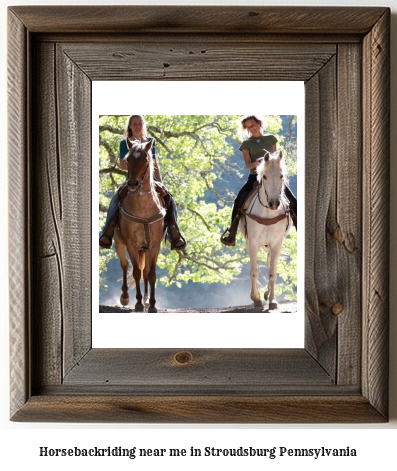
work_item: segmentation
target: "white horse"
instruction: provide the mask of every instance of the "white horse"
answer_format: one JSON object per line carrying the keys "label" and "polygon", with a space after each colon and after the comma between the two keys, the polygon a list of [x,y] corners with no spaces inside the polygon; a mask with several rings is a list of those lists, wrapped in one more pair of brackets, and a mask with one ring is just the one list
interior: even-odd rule
{"label": "white horse", "polygon": [[289,214],[289,204],[284,194],[284,180],[286,176],[283,156],[281,150],[272,154],[266,153],[261,163],[257,169],[259,185],[255,193],[248,197],[241,212],[240,229],[245,236],[247,252],[250,258],[251,296],[255,306],[262,306],[258,285],[258,252],[261,247],[267,252],[267,261],[269,282],[264,298],[269,301],[269,309],[273,310],[279,308],[275,295],[275,284],[277,276],[276,269],[281,252],[283,241],[291,228],[291,218]]}

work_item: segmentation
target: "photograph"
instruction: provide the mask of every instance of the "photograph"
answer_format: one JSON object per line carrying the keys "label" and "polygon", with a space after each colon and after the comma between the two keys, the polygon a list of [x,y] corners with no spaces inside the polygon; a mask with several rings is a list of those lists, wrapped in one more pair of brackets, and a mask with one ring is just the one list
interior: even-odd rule
{"label": "photograph", "polygon": [[[174,333],[164,339],[163,333],[172,319],[182,320],[176,341],[199,347],[302,347],[304,326],[303,282],[298,289],[298,279],[304,279],[304,223],[301,227],[299,260],[297,225],[297,194],[299,185],[302,196],[299,204],[304,222],[304,126],[298,127],[298,117],[304,115],[304,99],[303,84],[258,82],[263,97],[274,96],[273,102],[259,98],[256,107],[296,111],[295,114],[211,115],[185,114],[149,115],[99,114],[99,133],[93,134],[93,148],[99,144],[99,164],[93,171],[93,194],[98,187],[98,202],[93,200],[93,224],[99,216],[99,247],[93,243],[93,261],[99,272],[98,298],[94,291],[93,320],[94,345],[100,347],[113,345],[132,347],[172,347]],[[154,103],[163,110],[184,111],[200,108],[225,109],[231,95],[243,89],[239,82],[178,84],[218,99],[197,103],[193,97],[188,103],[172,102],[175,81],[158,84],[150,82],[138,85],[148,91],[141,96],[154,95]],[[102,91],[103,85],[98,93],[93,89],[95,109],[108,108],[101,97],[112,96],[113,109],[144,108],[146,104],[121,98],[117,106],[113,95]],[[120,83],[119,97],[124,97],[133,84]],[[145,334],[124,339],[127,331],[138,329]],[[298,128],[302,150],[298,153]],[[93,287],[98,285],[93,268]]]}

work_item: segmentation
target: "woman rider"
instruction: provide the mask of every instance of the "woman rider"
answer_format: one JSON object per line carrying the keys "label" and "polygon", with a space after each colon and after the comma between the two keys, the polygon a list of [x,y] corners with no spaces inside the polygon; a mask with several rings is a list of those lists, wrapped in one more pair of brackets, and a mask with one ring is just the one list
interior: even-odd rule
{"label": "woman rider", "polygon": [[[119,151],[119,162],[122,170],[128,170],[128,166],[124,158],[127,154],[131,146],[132,141],[137,140],[141,142],[149,141],[153,141],[152,148],[152,155],[154,162],[154,176],[156,189],[163,198],[166,204],[167,213],[165,217],[165,223],[167,227],[167,238],[171,241],[171,250],[183,250],[186,246],[186,242],[179,230],[177,223],[176,205],[172,196],[163,184],[156,158],[156,149],[155,140],[147,135],[146,123],[142,115],[131,115],[127,122],[125,133],[125,138],[120,142]],[[114,230],[118,220],[118,210],[121,199],[119,195],[119,190],[112,197],[108,210],[106,222],[100,234],[99,242],[100,248],[110,248],[112,244]]]}
{"label": "woman rider", "polygon": [[[242,207],[246,198],[253,188],[257,178],[256,168],[261,164],[257,160],[263,157],[266,151],[272,153],[276,151],[277,138],[271,134],[263,134],[263,123],[261,119],[255,115],[246,115],[240,120],[240,124],[243,131],[248,131],[249,135],[248,139],[244,140],[239,149],[242,153],[246,168],[250,171],[247,181],[238,194],[235,200],[232,212],[232,220],[230,228],[226,229],[221,238],[222,243],[229,246],[234,246],[240,217],[238,210]],[[290,212],[294,224],[297,230],[297,202],[296,198],[287,185],[285,185],[284,192],[290,203]]]}

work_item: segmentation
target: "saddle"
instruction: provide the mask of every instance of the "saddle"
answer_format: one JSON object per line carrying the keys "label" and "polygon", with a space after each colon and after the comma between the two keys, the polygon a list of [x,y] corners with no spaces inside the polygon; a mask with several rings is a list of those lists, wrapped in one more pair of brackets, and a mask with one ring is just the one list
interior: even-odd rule
{"label": "saddle", "polygon": [[[291,218],[290,213],[289,202],[285,209],[285,214],[280,215],[273,218],[264,219],[259,217],[252,214],[251,213],[253,205],[257,197],[259,197],[259,192],[261,185],[259,182],[255,182],[253,188],[247,196],[241,207],[237,210],[243,218],[244,216],[244,221],[245,237],[248,238],[247,221],[247,217],[262,225],[270,226],[275,224],[287,218],[287,222],[286,231],[288,230],[290,223]],[[250,205],[251,207],[247,213],[247,210]]]}

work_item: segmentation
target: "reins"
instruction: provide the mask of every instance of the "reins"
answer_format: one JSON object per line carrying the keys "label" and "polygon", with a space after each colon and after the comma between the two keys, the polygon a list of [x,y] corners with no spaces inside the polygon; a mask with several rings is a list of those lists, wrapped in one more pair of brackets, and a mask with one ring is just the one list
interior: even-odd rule
{"label": "reins", "polygon": [[[261,205],[269,210],[271,208],[263,203],[260,198],[260,191],[261,185],[260,185],[252,191],[247,197],[246,202],[251,198],[252,198],[251,206],[248,213],[244,207],[244,206],[238,209],[238,211],[244,218],[244,223],[245,235],[248,239],[247,217],[262,225],[269,226],[276,224],[286,218],[287,218],[287,222],[286,231],[287,233],[290,223],[290,218],[289,205],[283,206],[285,213],[281,215],[277,216],[273,218],[261,218],[252,214],[251,214],[254,204],[258,200]],[[268,199],[267,193],[265,188],[265,194]]]}
{"label": "reins", "polygon": [[[124,209],[123,204],[124,200],[122,200],[119,205],[120,215],[125,219],[130,222],[138,223],[143,225],[144,227],[145,246],[142,248],[144,251],[148,251],[151,243],[150,230],[149,226],[154,223],[158,221],[163,219],[166,215],[166,209],[163,207],[160,212],[150,217],[146,218],[135,216],[129,213]],[[146,159],[147,165],[144,173],[141,179],[138,182],[137,190],[131,191],[128,184],[128,193],[133,196],[141,196],[153,193],[152,192],[152,184],[150,190],[146,192],[141,191],[142,188],[150,167],[149,157],[146,152]]]}
{"label": "reins", "polygon": [[128,192],[132,195],[142,196],[147,194],[151,194],[152,192],[152,188],[147,192],[142,192],[141,190],[145,179],[147,174],[150,167],[149,159],[147,153],[146,155],[147,161],[147,165],[144,173],[141,180],[138,181],[138,185],[136,189],[136,190],[133,191],[129,189],[129,185],[128,188]]}

